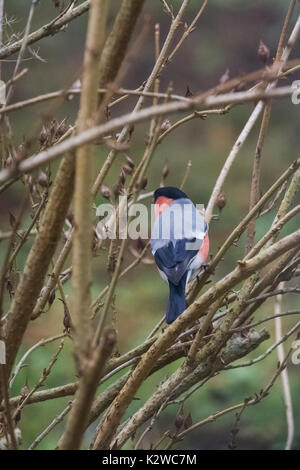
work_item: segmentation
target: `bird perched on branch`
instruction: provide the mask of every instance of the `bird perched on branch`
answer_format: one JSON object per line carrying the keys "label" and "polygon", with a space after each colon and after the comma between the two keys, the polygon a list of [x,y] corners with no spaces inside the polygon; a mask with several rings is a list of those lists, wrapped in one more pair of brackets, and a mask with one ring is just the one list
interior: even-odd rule
{"label": "bird perched on branch", "polygon": [[199,273],[207,258],[209,249],[208,227],[205,221],[187,195],[176,187],[163,187],[156,190],[154,194],[154,207],[156,219],[153,228],[151,236],[151,246],[153,255],[159,271],[162,278],[169,282],[169,299],[166,316],[166,322],[170,325],[186,308],[185,290],[187,283],[194,279]]}

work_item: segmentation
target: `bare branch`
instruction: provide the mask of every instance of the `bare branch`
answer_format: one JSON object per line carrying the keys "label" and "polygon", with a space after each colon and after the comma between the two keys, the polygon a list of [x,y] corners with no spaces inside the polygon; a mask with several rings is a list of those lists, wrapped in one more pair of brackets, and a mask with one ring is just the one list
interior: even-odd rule
{"label": "bare branch", "polygon": [[261,91],[229,93],[224,95],[212,96],[205,99],[191,99],[190,102],[175,102],[153,106],[137,112],[126,114],[119,118],[115,118],[104,124],[92,128],[83,132],[79,135],[72,137],[57,145],[26,159],[19,164],[16,170],[13,171],[5,169],[0,172],[0,183],[3,183],[15,175],[13,174],[28,172],[39,166],[56,158],[66,152],[71,151],[78,147],[86,144],[106,134],[110,134],[119,129],[126,123],[131,124],[144,121],[154,116],[161,116],[167,114],[173,114],[179,111],[186,111],[192,108],[202,108],[219,106],[237,103],[246,103],[250,101],[255,101],[259,99],[279,98],[283,98],[291,95],[295,90],[291,87],[283,87],[268,91]]}
{"label": "bare branch", "polygon": [[[293,408],[287,368],[281,371],[281,377],[284,399],[286,412],[287,430],[288,430],[287,435],[285,450],[289,450],[291,449],[294,437],[294,423]],[[274,311],[274,315],[276,315],[275,322],[275,336],[278,343],[277,352],[279,362],[283,363],[285,354],[284,353],[284,347],[282,342],[280,342],[282,335],[281,309],[282,294],[278,294],[275,299]],[[278,286],[283,289],[284,287],[284,283],[282,283]]]}
{"label": "bare branch", "polygon": [[[79,368],[88,355],[91,341],[91,333],[89,320],[90,316],[90,292],[92,275],[91,270],[92,218],[92,197],[91,188],[93,180],[93,149],[89,146],[80,146],[76,152],[75,184],[74,193],[74,223],[75,227],[72,256],[73,262],[73,273],[72,284],[73,292],[72,311],[75,345]],[[107,0],[91,0],[82,76],[82,90],[77,125],[77,132],[80,133],[92,127],[96,116],[97,106],[97,91],[99,79],[99,64],[105,37],[108,4]]]}
{"label": "bare branch", "polygon": [[103,368],[107,359],[110,355],[115,345],[116,338],[115,331],[111,329],[107,329],[104,333],[100,345],[95,349],[91,351],[91,357],[82,364],[84,368],[84,374],[80,380],[78,389],[75,396],[75,400],[69,418],[66,429],[59,445],[60,450],[65,450],[78,449],[88,422],[88,416]]}
{"label": "bare branch", "polygon": [[[43,26],[37,30],[32,33],[28,35],[27,45],[30,45],[38,41],[43,38],[57,33],[63,30],[63,27],[76,18],[81,15],[89,9],[90,0],[86,0],[76,8],[73,8],[68,11],[62,16],[60,15],[49,23]],[[7,46],[2,47],[0,50],[0,60],[8,57],[21,49],[23,41],[22,39]]]}

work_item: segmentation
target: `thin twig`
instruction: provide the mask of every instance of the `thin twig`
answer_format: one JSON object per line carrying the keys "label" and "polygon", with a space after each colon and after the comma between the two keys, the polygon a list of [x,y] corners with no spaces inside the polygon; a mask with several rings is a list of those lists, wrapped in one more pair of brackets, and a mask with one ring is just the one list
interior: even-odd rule
{"label": "thin twig", "polygon": [[230,365],[225,367],[224,370],[233,369],[243,367],[248,367],[259,362],[263,360],[275,350],[279,345],[280,344],[284,342],[291,336],[295,333],[300,326],[300,321],[299,321],[284,335],[261,355],[247,362],[242,363],[237,365]]}
{"label": "thin twig", "polygon": [[[48,93],[41,95],[25,100],[8,105],[0,109],[0,114],[4,114],[19,110],[24,108],[30,106],[42,103],[51,100],[59,98],[63,98],[67,101],[72,99],[73,96],[80,95],[83,89],[79,88],[71,89],[65,90],[61,90]],[[123,96],[108,104],[109,109],[110,108],[115,105],[122,101],[128,96],[142,96],[146,98],[150,98],[154,97],[163,99],[167,97],[165,93],[148,92],[138,89],[134,90],[122,88],[118,88],[120,89],[114,90],[114,94],[119,94]],[[188,98],[175,94],[171,94],[170,99],[176,101],[183,101],[187,102]],[[25,68],[19,75],[12,80],[13,82],[20,78],[29,70]],[[98,95],[105,95],[108,90],[104,88],[98,88]],[[8,85],[11,82],[7,82]]]}
{"label": "thin twig", "polygon": [[9,383],[9,388],[11,388],[14,382],[16,377],[20,370],[22,368],[25,361],[32,352],[38,348],[57,340],[65,337],[67,333],[63,333],[46,339],[42,339],[39,341],[26,351],[26,352],[22,357],[16,366],[11,376]]}
{"label": "thin twig", "polygon": [[[54,159],[65,153],[87,144],[106,134],[110,134],[128,123],[128,126],[132,124],[144,121],[154,116],[162,116],[166,114],[172,114],[181,111],[185,111],[191,108],[211,107],[231,104],[234,103],[245,103],[264,99],[277,98],[283,98],[291,95],[294,91],[294,87],[283,87],[268,91],[238,92],[215,96],[211,96],[204,99],[191,99],[190,102],[173,102],[150,107],[140,111],[128,114],[112,119],[106,123],[91,128],[48,149],[28,158],[20,163],[15,171],[5,169],[0,172],[0,183],[4,183],[17,173],[30,172],[35,168]],[[249,133],[255,122],[250,122],[249,126],[245,129],[245,133]],[[258,116],[258,108],[256,108]]]}
{"label": "thin twig", "polygon": [[213,422],[220,417],[228,413],[248,406],[252,406],[257,404],[268,395],[270,390],[273,386],[276,380],[280,374],[286,366],[287,359],[287,355],[284,361],[277,370],[266,387],[257,394],[251,399],[247,399],[242,402],[238,404],[221,411],[213,414],[206,418],[193,424],[188,428],[176,435],[176,437],[170,441],[169,445],[165,448],[168,450],[177,442],[181,440],[188,434],[196,429],[208,423]]}
{"label": "thin twig", "polygon": [[[27,45],[30,45],[36,42],[45,37],[50,36],[59,32],[62,31],[64,26],[74,19],[86,12],[89,8],[90,0],[86,0],[77,7],[67,11],[65,15],[61,16],[60,14],[55,18],[47,24],[43,26],[37,30],[28,35]],[[0,50],[0,59],[6,58],[15,53],[21,49],[23,43],[23,39],[16,41],[13,43],[3,47]]]}
{"label": "thin twig", "polygon": [[1,384],[1,391],[3,395],[4,403],[4,407],[9,440],[8,440],[7,444],[9,449],[16,450],[17,448],[17,443],[15,434],[14,429],[14,425],[9,399],[8,383],[8,379],[6,371],[6,364],[0,364]]}
{"label": "thin twig", "polygon": [[30,398],[44,383],[47,378],[50,374],[54,365],[57,361],[58,357],[62,350],[64,345],[64,337],[61,341],[57,351],[56,352],[53,356],[47,368],[43,369],[43,371],[39,380],[36,384],[29,392],[21,401],[14,412],[14,420],[21,412],[21,411]]}
{"label": "thin twig", "polygon": [[[29,35],[32,21],[36,5],[38,4],[39,0],[32,0],[32,1],[25,29],[24,34],[18,56],[17,61],[14,68],[12,80],[14,80],[14,79],[18,73],[20,65],[25,53],[28,42]],[[13,89],[11,84],[7,92],[6,100],[6,104],[8,104],[11,98],[13,93]]]}
{"label": "thin twig", "polygon": [[[264,102],[260,100],[253,111],[231,151],[220,173],[207,206],[206,213],[206,220],[210,222],[214,205],[219,194],[223,186],[224,182],[235,159],[240,149],[244,143],[264,107]],[[300,33],[300,14],[291,34],[287,45],[281,54],[280,58],[283,63],[287,60],[292,49]],[[265,118],[262,124],[261,133],[258,145],[258,156],[259,154],[259,150],[263,144],[263,143],[268,121],[268,115],[269,111],[266,111]],[[256,182],[253,191],[253,201],[251,202],[252,206],[256,201],[257,195],[256,197],[257,187]],[[266,91],[267,92],[272,90],[276,82],[274,82],[267,86]],[[283,72],[281,67],[280,67],[279,73]],[[258,166],[254,170],[255,174],[256,174]]]}
{"label": "thin twig", "polygon": [[[293,408],[287,368],[281,371],[281,377],[284,400],[285,405],[287,428],[287,435],[285,447],[285,450],[291,450],[292,445],[294,437],[294,423]],[[278,294],[275,298],[274,310],[275,320],[275,337],[277,342],[279,342],[282,336],[281,309],[282,295]],[[284,360],[284,348],[283,343],[279,343],[277,349],[277,353],[279,362],[282,363]],[[279,285],[279,289],[284,289],[284,282]]]}
{"label": "thin twig", "polygon": [[52,430],[56,425],[63,421],[64,417],[68,414],[72,407],[73,403],[71,400],[68,404],[60,414],[54,418],[52,422],[44,429],[42,433],[39,434],[28,448],[28,450],[32,450],[36,448],[40,443]]}

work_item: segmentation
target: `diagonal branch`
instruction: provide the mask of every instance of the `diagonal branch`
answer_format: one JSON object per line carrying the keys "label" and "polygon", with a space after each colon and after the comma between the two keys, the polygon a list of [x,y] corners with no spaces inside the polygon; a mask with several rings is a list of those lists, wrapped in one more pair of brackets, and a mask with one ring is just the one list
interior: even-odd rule
{"label": "diagonal branch", "polygon": [[[124,413],[139,387],[160,355],[170,346],[180,331],[182,331],[193,321],[198,318],[200,312],[207,308],[211,303],[219,298],[238,283],[247,278],[261,267],[266,265],[272,261],[281,254],[299,244],[300,238],[300,229],[270,247],[264,250],[255,257],[241,265],[240,264],[230,273],[208,290],[198,299],[180,316],[167,328],[141,359],[117,397],[115,399],[100,428],[94,445],[94,449],[106,449],[108,448]],[[201,360],[204,360],[214,347],[214,339],[209,342],[207,346],[201,350]],[[219,342],[222,337],[222,331],[220,334],[221,338],[216,338]]]}

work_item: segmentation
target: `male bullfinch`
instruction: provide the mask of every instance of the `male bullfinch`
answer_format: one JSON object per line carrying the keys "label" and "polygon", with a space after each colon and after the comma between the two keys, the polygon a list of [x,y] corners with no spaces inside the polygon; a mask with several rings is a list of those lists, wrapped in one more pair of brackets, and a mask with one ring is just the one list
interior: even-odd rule
{"label": "male bullfinch", "polygon": [[171,324],[186,308],[185,289],[187,284],[197,276],[205,262],[208,255],[209,248],[208,227],[205,221],[187,195],[176,187],[164,187],[157,189],[154,193],[154,208],[156,217],[151,236],[151,248],[161,277],[169,283],[169,299],[166,316],[166,323]]}

